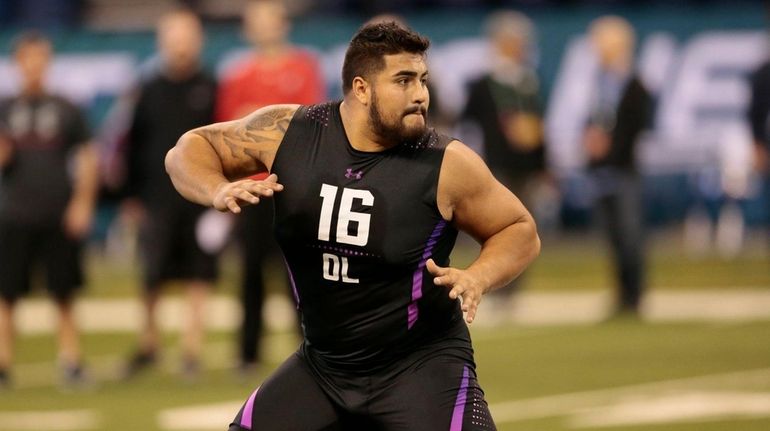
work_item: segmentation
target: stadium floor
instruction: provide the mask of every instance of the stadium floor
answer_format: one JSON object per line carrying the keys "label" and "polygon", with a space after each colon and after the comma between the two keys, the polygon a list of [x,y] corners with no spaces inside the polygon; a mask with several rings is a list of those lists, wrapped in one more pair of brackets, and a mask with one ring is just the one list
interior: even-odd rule
{"label": "stadium floor", "polygon": [[[525,291],[508,298],[486,298],[481,304],[475,325],[485,327],[511,323],[523,325],[589,324],[603,321],[611,311],[612,297],[607,291],[558,292],[554,291],[540,292]],[[744,288],[728,290],[708,289],[668,290],[653,290],[644,298],[642,319],[647,322],[700,321],[741,321],[761,319],[770,320],[770,288]],[[77,311],[79,323],[85,332],[105,332],[136,331],[140,326],[140,302],[136,299],[87,298],[78,302]],[[56,321],[54,310],[49,300],[33,299],[21,303],[18,310],[17,324],[21,334],[49,333],[55,329]],[[207,326],[213,330],[227,331],[236,329],[240,318],[240,304],[231,295],[216,295],[208,303]],[[295,321],[293,307],[285,295],[272,294],[268,297],[265,312],[268,327],[279,331],[291,328]],[[178,330],[183,323],[184,299],[171,296],[162,298],[158,314],[161,326],[168,330]]]}
{"label": "stadium floor", "polygon": [[[688,258],[676,236],[653,237],[650,267],[650,292],[645,298],[643,319],[606,319],[611,302],[609,269],[602,243],[590,237],[544,242],[543,253],[525,277],[526,284],[509,303],[485,300],[472,329],[480,380],[501,431],[767,431],[770,427],[770,274],[763,234],[742,255],[730,260],[712,253]],[[162,325],[168,329],[160,367],[130,381],[117,380],[124,360],[133,349],[139,311],[136,299],[136,266],[129,260],[121,261],[96,253],[91,256],[90,287],[78,311],[85,330],[84,346],[92,384],[75,392],[58,387],[53,334],[55,323],[48,302],[37,297],[22,303],[18,317],[23,336],[19,336],[13,389],[0,392],[0,431],[56,430],[165,431],[176,430],[199,431],[222,430],[248,395],[297,345],[298,337],[293,329],[291,304],[275,295],[267,307],[270,332],[264,340],[265,363],[247,375],[234,372],[235,342],[233,328],[238,320],[234,268],[225,267],[225,278],[212,304],[202,373],[194,382],[181,378],[178,329],[181,315],[179,295],[172,294],[161,304]],[[475,251],[462,242],[453,261],[461,267]],[[268,290],[278,292],[275,284]]]}
{"label": "stadium floor", "polygon": [[[627,319],[602,320],[609,298],[600,292],[564,293],[544,292],[519,295],[514,302],[524,314],[494,321],[480,320],[472,327],[480,378],[500,430],[735,431],[770,430],[770,292],[758,288],[721,292],[712,290],[661,292],[650,295],[643,320]],[[44,327],[28,328],[26,336],[20,338],[14,388],[0,393],[0,429],[8,431],[39,430],[112,430],[116,431],[221,430],[251,390],[298,345],[294,331],[281,329],[278,321],[265,341],[266,362],[251,375],[237,375],[232,368],[234,340],[224,321],[207,338],[204,373],[195,381],[184,380],[178,372],[177,331],[170,330],[160,368],[127,383],[117,379],[125,354],[130,351],[135,335],[124,330],[88,331],[84,339],[92,385],[76,391],[63,390],[56,385],[53,338]],[[110,309],[113,316],[131,316],[132,302],[120,301]],[[84,317],[91,307],[106,305],[85,303],[80,311]],[[541,308],[539,314],[526,316],[525,307]],[[221,298],[217,308],[236,305]],[[173,330],[175,322],[165,322]],[[166,307],[176,307],[172,300]]]}

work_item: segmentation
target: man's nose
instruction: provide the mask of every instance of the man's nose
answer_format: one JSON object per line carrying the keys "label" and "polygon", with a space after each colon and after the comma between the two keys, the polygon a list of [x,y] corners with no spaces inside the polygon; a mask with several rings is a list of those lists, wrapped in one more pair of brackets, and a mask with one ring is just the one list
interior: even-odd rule
{"label": "man's nose", "polygon": [[429,93],[427,85],[420,84],[417,89],[413,92],[412,99],[413,104],[419,104],[421,105],[426,104],[429,99]]}

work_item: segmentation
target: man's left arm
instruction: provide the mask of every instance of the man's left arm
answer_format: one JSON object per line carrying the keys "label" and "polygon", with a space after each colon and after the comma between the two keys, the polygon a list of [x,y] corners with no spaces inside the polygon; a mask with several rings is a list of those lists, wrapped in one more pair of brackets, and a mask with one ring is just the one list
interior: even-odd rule
{"label": "man's left arm", "polygon": [[9,164],[12,159],[13,155],[13,147],[9,139],[3,135],[2,131],[0,131],[0,171],[4,168]]}
{"label": "man's left arm", "polygon": [[750,80],[750,100],[746,115],[749,122],[754,140],[754,161],[753,165],[756,172],[765,173],[770,169],[770,161],[767,138],[767,120],[770,113],[770,104],[767,99],[767,95],[770,94],[770,80],[767,76],[767,65],[765,65],[752,74]]}
{"label": "man's left arm", "polygon": [[466,319],[468,323],[472,322],[482,295],[506,285],[523,272],[539,253],[540,243],[534,219],[515,195],[496,180],[479,156],[462,143],[455,141],[448,145],[441,170],[438,189],[438,203],[442,216],[453,223],[457,228],[473,236],[482,246],[478,258],[466,269],[447,268],[439,267],[431,259],[426,267],[435,277],[434,284],[448,287],[450,298],[462,297],[462,310],[467,313]]}
{"label": "man's left arm", "polygon": [[71,117],[67,130],[67,139],[76,145],[71,148],[74,173],[71,197],[64,214],[63,223],[66,235],[74,239],[81,239],[85,237],[91,228],[99,184],[99,164],[96,146],[91,137],[86,118],[80,110],[73,106],[69,108]]}
{"label": "man's left arm", "polygon": [[64,216],[64,226],[67,234],[73,239],[82,239],[87,235],[90,229],[96,202],[99,182],[98,169],[98,160],[94,143],[89,141],[81,144],[76,147],[74,156],[75,172],[72,195]]}

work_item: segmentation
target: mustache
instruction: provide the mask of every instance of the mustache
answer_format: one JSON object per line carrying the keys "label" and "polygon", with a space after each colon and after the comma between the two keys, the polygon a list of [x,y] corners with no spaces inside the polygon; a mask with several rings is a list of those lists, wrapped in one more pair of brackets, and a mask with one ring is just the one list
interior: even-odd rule
{"label": "mustache", "polygon": [[422,105],[418,105],[410,108],[405,111],[404,112],[404,116],[416,113],[421,113],[421,115],[425,117],[427,113],[427,109],[426,107]]}

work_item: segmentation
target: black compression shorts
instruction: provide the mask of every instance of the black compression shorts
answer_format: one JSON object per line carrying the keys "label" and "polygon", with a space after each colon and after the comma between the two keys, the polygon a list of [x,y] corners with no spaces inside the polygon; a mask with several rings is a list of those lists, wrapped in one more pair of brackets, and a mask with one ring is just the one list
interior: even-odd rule
{"label": "black compression shorts", "polygon": [[230,426],[229,431],[332,431],[359,430],[406,431],[487,431],[496,429],[477,379],[471,355],[451,349],[442,349],[423,356],[396,373],[391,372],[341,379],[337,376],[319,375],[300,350],[291,357],[251,395]]}

